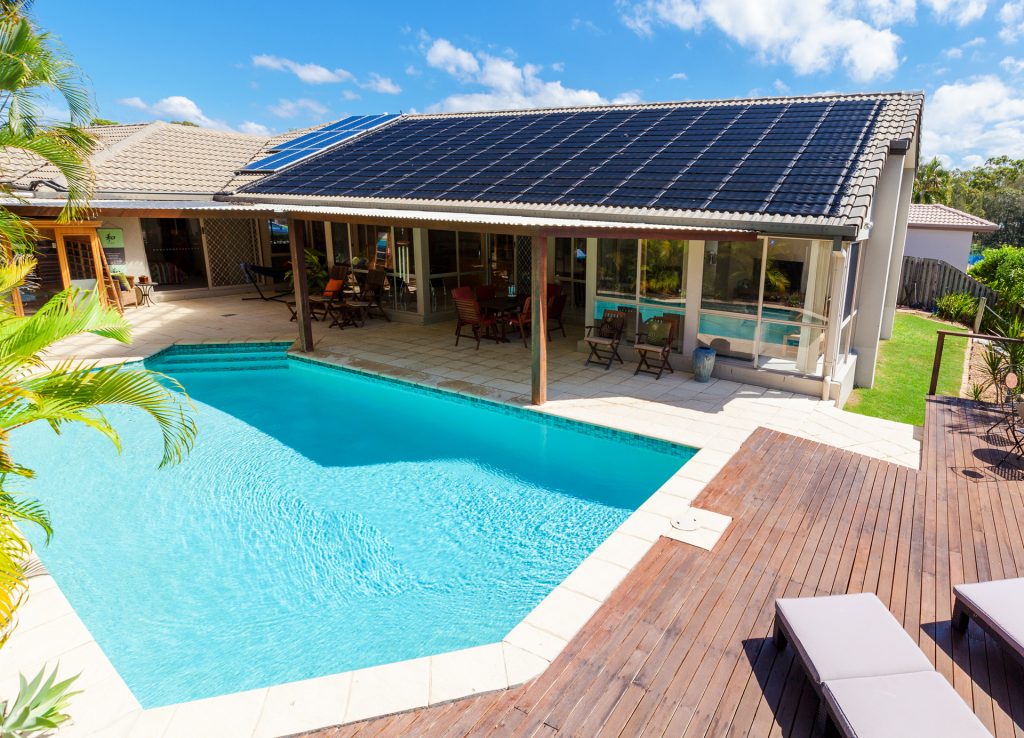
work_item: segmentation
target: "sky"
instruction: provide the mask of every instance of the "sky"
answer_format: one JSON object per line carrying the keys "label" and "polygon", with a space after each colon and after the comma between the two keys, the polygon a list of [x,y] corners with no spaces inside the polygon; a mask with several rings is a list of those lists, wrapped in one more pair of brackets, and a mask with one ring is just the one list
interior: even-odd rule
{"label": "sky", "polygon": [[949,166],[968,167],[1000,154],[1024,159],[1024,0],[627,0],[476,2],[336,2],[305,0],[177,0],[170,2],[39,0],[34,11],[40,25],[61,39],[91,81],[100,117],[118,121],[189,120],[200,125],[255,134],[277,133],[354,114],[480,110],[863,91],[922,90],[927,94],[922,141],[924,158],[938,156]]}

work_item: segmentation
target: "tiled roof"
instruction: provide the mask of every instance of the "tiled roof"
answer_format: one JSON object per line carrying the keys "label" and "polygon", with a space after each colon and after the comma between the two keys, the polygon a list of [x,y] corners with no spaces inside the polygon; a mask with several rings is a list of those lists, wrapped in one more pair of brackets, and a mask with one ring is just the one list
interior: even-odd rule
{"label": "tiled roof", "polygon": [[908,227],[948,230],[962,230],[976,232],[993,232],[999,229],[998,224],[942,204],[911,204],[908,216]]}
{"label": "tiled roof", "polygon": [[237,162],[231,172],[231,177],[222,188],[222,192],[233,192],[243,186],[253,182],[263,176],[261,173],[242,171],[243,166],[252,162],[266,157],[278,145],[321,128],[327,124],[319,124],[305,128],[292,130],[265,140],[259,151],[250,158],[242,162]]}
{"label": "tiled roof", "polygon": [[[148,124],[102,126],[88,129],[99,139],[98,151],[93,155],[97,193],[101,196],[210,196],[223,191],[239,169],[263,151],[269,138],[156,121]],[[4,180],[27,189],[33,181],[49,180],[63,186],[63,179],[57,170],[31,154],[16,150],[0,150],[0,171]],[[282,134],[282,138],[296,135],[292,133]]]}
{"label": "tiled roof", "polygon": [[718,222],[838,226],[852,231],[864,224],[878,176],[893,141],[915,138],[924,96],[918,93],[871,94],[690,102],[492,113],[411,115],[239,189],[239,196],[262,200],[324,204],[363,203],[400,207],[544,212],[549,215],[584,214],[589,217],[674,218],[715,226]]}

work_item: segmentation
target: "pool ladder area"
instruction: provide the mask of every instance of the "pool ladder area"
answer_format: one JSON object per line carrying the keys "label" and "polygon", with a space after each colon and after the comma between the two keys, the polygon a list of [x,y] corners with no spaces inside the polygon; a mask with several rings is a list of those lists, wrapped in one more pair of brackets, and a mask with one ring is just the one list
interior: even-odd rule
{"label": "pool ladder area", "polygon": [[287,350],[291,347],[291,343],[236,343],[229,344],[174,345],[147,359],[145,363],[149,369],[175,375],[187,372],[196,372],[280,369],[288,367]]}

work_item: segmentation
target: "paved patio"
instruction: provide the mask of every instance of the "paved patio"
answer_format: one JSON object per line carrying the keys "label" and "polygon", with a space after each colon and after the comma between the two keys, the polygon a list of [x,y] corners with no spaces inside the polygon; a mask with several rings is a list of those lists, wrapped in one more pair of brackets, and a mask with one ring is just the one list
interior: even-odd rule
{"label": "paved patio", "polygon": [[[685,372],[656,379],[646,375],[633,376],[633,365],[617,366],[608,371],[584,364],[585,354],[578,352],[572,326],[567,326],[568,338],[557,336],[549,343],[549,400],[542,411],[602,425],[611,426],[701,448],[705,453],[695,463],[714,458],[718,468],[759,426],[915,468],[920,464],[920,446],[911,426],[845,412],[817,398],[723,380],[700,384]],[[529,403],[531,352],[515,340],[506,344],[483,342],[479,350],[466,338],[455,348],[452,322],[422,326],[371,319],[364,328],[328,329],[324,323],[313,323],[317,358],[364,371],[388,375],[408,381],[518,404]],[[135,327],[135,341],[130,347],[86,337],[64,342],[58,355],[101,359],[142,358],[173,343],[294,340],[297,332],[283,303],[242,300],[240,294],[220,297],[160,303],[153,307],[127,310],[127,317]]]}

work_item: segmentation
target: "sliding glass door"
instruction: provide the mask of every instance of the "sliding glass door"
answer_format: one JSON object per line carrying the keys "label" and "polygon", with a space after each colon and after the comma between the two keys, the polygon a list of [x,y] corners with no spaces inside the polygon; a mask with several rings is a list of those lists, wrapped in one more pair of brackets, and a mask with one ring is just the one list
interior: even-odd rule
{"label": "sliding glass door", "polygon": [[759,367],[816,375],[821,374],[830,294],[830,243],[822,241],[765,238],[755,242],[708,242],[705,248],[700,321],[698,339],[701,344],[713,347],[722,355],[749,360]]}

